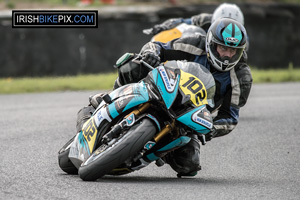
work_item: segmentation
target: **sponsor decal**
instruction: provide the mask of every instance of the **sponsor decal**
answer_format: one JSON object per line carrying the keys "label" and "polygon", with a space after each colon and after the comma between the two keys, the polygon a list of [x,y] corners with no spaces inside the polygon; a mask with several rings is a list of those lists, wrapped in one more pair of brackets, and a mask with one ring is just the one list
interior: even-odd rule
{"label": "sponsor decal", "polygon": [[236,46],[238,46],[241,41],[243,37],[242,38],[242,33],[238,26],[235,24],[230,23],[224,30],[222,33],[223,39],[225,43],[225,45],[229,45],[231,46],[232,44]]}
{"label": "sponsor decal", "polygon": [[226,39],[228,42],[237,43],[239,42],[239,40],[233,37],[227,37]]}
{"label": "sponsor decal", "polygon": [[95,125],[98,127],[103,120],[105,119],[110,122],[111,120],[111,119],[108,115],[107,110],[106,112],[106,107],[104,107],[100,109],[96,114]]}
{"label": "sponsor decal", "polygon": [[101,122],[104,118],[101,113],[102,112],[98,112],[97,117],[98,121]]}
{"label": "sponsor decal", "polygon": [[144,147],[147,151],[148,150],[152,148],[156,143],[151,141],[149,141],[149,143],[148,141]]}
{"label": "sponsor decal", "polygon": [[168,92],[173,92],[175,88],[177,80],[178,79],[174,80],[176,79],[169,79],[169,78],[166,71],[164,67],[159,67],[159,69],[158,69],[160,73],[165,86]]}
{"label": "sponsor decal", "polygon": [[194,122],[204,126],[211,129],[213,126],[213,125],[210,121],[206,120],[205,119],[198,116],[198,113],[203,112],[202,110],[204,109],[202,109],[196,112],[192,115],[192,119]]}
{"label": "sponsor decal", "polygon": [[130,116],[126,118],[126,122],[127,126],[132,126],[134,124],[135,120],[135,116],[136,115],[132,114]]}

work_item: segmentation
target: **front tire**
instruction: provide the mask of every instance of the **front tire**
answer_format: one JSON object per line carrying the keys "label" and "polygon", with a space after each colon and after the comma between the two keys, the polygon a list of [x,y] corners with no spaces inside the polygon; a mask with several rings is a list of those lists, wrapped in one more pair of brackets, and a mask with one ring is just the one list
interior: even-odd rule
{"label": "front tire", "polygon": [[110,172],[115,168],[124,163],[124,161],[133,156],[142,149],[147,142],[152,139],[156,132],[156,127],[150,119],[144,118],[131,127],[126,134],[123,135],[116,143],[109,147],[104,145],[102,145],[92,153],[92,154],[81,166],[78,173],[81,179],[85,181],[93,181],[101,177]]}

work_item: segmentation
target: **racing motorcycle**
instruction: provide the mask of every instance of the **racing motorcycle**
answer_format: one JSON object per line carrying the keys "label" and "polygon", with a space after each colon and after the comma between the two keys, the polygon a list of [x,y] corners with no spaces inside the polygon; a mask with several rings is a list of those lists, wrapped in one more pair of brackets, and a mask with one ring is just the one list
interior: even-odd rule
{"label": "racing motorcycle", "polygon": [[[206,34],[205,30],[202,28],[198,26],[181,23],[175,27],[167,30],[162,31],[156,34],[151,38],[151,42],[157,41],[158,42],[166,43],[172,40],[182,37],[191,36],[195,36],[195,34],[197,34],[205,36]],[[144,28],[143,33],[147,35],[151,35],[152,34],[153,28],[148,28],[150,29],[145,29]]]}
{"label": "racing motorcycle", "polygon": [[[169,61],[155,68],[153,68],[142,60],[135,59],[135,62],[150,68],[149,72],[145,78],[138,82],[125,85],[102,96],[102,101],[97,108],[90,119],[85,122],[81,131],[77,133],[74,137],[61,148],[58,154],[59,164],[62,170],[70,174],[78,174],[82,180],[91,181],[98,179],[105,175],[120,175],[129,173],[142,168],[154,161],[159,167],[164,164],[163,156],[187,144],[191,139],[190,134],[197,134],[203,144],[205,144],[205,134],[210,133],[213,127],[212,117],[206,106],[213,106],[213,99],[215,91],[215,83],[213,78],[209,71],[204,67],[196,63],[181,61]],[[118,60],[119,65],[125,66],[131,56],[127,53]]]}

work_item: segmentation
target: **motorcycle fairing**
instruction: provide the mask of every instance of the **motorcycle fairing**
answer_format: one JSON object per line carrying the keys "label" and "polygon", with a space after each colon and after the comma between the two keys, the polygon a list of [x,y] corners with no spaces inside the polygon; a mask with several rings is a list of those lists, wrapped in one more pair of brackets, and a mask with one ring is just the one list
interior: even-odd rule
{"label": "motorcycle fairing", "polygon": [[172,105],[177,95],[179,85],[179,81],[180,75],[178,74],[175,79],[175,77],[169,77],[167,71],[166,67],[162,66],[160,66],[151,71],[153,79],[153,80],[159,91],[165,103],[167,108],[169,109]]}
{"label": "motorcycle fairing", "polygon": [[102,122],[106,120],[106,121],[111,122],[112,120],[112,118],[110,117],[108,108],[103,106],[102,108],[95,113],[93,113],[95,114],[91,117],[95,119],[95,123],[96,127],[99,127],[100,126]]}
{"label": "motorcycle fairing", "polygon": [[198,107],[205,104],[208,104],[207,97],[207,92],[205,86],[200,79],[199,79],[195,76],[182,70],[179,71],[181,71],[180,82],[180,88],[183,93],[187,96],[189,96],[190,101],[196,106]]}
{"label": "motorcycle fairing", "polygon": [[212,129],[213,125],[212,121],[209,119],[203,119],[205,118],[200,115],[200,112],[203,112],[206,108],[205,104],[201,106],[196,108],[182,115],[175,120],[177,120],[182,123],[194,130],[200,133],[205,134],[209,133],[211,130],[209,129]]}
{"label": "motorcycle fairing", "polygon": [[92,117],[85,123],[84,124],[81,132],[83,137],[84,138],[79,138],[79,140],[84,140],[88,145],[89,153],[91,153],[92,152],[94,148],[95,142],[97,135],[98,132],[94,117]]}
{"label": "motorcycle fairing", "polygon": [[110,122],[120,114],[125,111],[135,106],[146,102],[150,99],[144,82],[139,82],[141,83],[127,85],[116,90],[110,94],[110,96],[113,102],[107,106],[102,102],[93,115],[83,126],[82,130],[75,139],[71,148],[73,149],[72,154],[68,154],[72,162],[74,161],[74,165],[78,166],[80,162],[82,162],[93,152],[96,145],[97,136],[102,134],[98,132],[98,128],[105,123]]}
{"label": "motorcycle fairing", "polygon": [[133,107],[146,102],[149,101],[149,97],[147,89],[145,83],[142,81],[136,84],[129,84],[125,86],[119,88],[114,91],[110,94],[113,103],[109,104],[108,106],[108,110],[109,114],[113,119],[115,118],[125,111]]}
{"label": "motorcycle fairing", "polygon": [[141,82],[137,84],[129,84],[121,87],[113,91],[109,94],[110,97],[113,102],[107,105],[103,100],[93,114],[93,118],[95,115],[95,122],[97,127],[101,126],[101,124],[104,120],[105,118],[109,123],[121,113],[135,106],[146,102],[149,101],[149,96],[144,82]]}
{"label": "motorcycle fairing", "polygon": [[102,125],[106,123],[111,122],[111,118],[109,118],[106,107],[102,107],[102,109],[101,109],[87,121],[84,124],[82,130],[76,136],[70,148],[69,158],[76,167],[79,168],[80,164],[93,152],[96,145],[97,138],[99,135],[98,129],[99,125]]}
{"label": "motorcycle fairing", "polygon": [[[153,161],[159,159],[164,153],[169,151],[173,149],[181,147],[187,144],[191,139],[190,137],[186,136],[182,136],[174,140],[168,144],[156,151],[145,156],[149,161]],[[155,144],[153,146],[153,143],[151,149]]]}
{"label": "motorcycle fairing", "polygon": [[75,137],[70,147],[70,151],[68,156],[71,161],[75,166],[77,168],[79,168],[84,159],[90,156],[89,148],[87,142],[84,137],[82,131],[80,131]]}

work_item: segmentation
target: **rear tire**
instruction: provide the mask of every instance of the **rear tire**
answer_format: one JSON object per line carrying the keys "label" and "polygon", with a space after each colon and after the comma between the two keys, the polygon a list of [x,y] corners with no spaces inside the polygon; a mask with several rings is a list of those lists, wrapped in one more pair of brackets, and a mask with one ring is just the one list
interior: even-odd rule
{"label": "rear tire", "polygon": [[102,145],[92,153],[92,155],[83,163],[79,169],[79,174],[81,179],[85,181],[93,181],[107,174],[120,165],[126,160],[134,155],[141,150],[148,141],[152,139],[156,132],[156,127],[150,119],[145,118],[140,121],[131,127],[125,135],[116,142],[113,146],[104,148],[104,145]]}
{"label": "rear tire", "polygon": [[75,137],[73,137],[70,141],[65,144],[58,153],[58,163],[61,169],[68,174],[78,174],[78,170],[68,157],[70,149],[69,146],[74,140]]}

